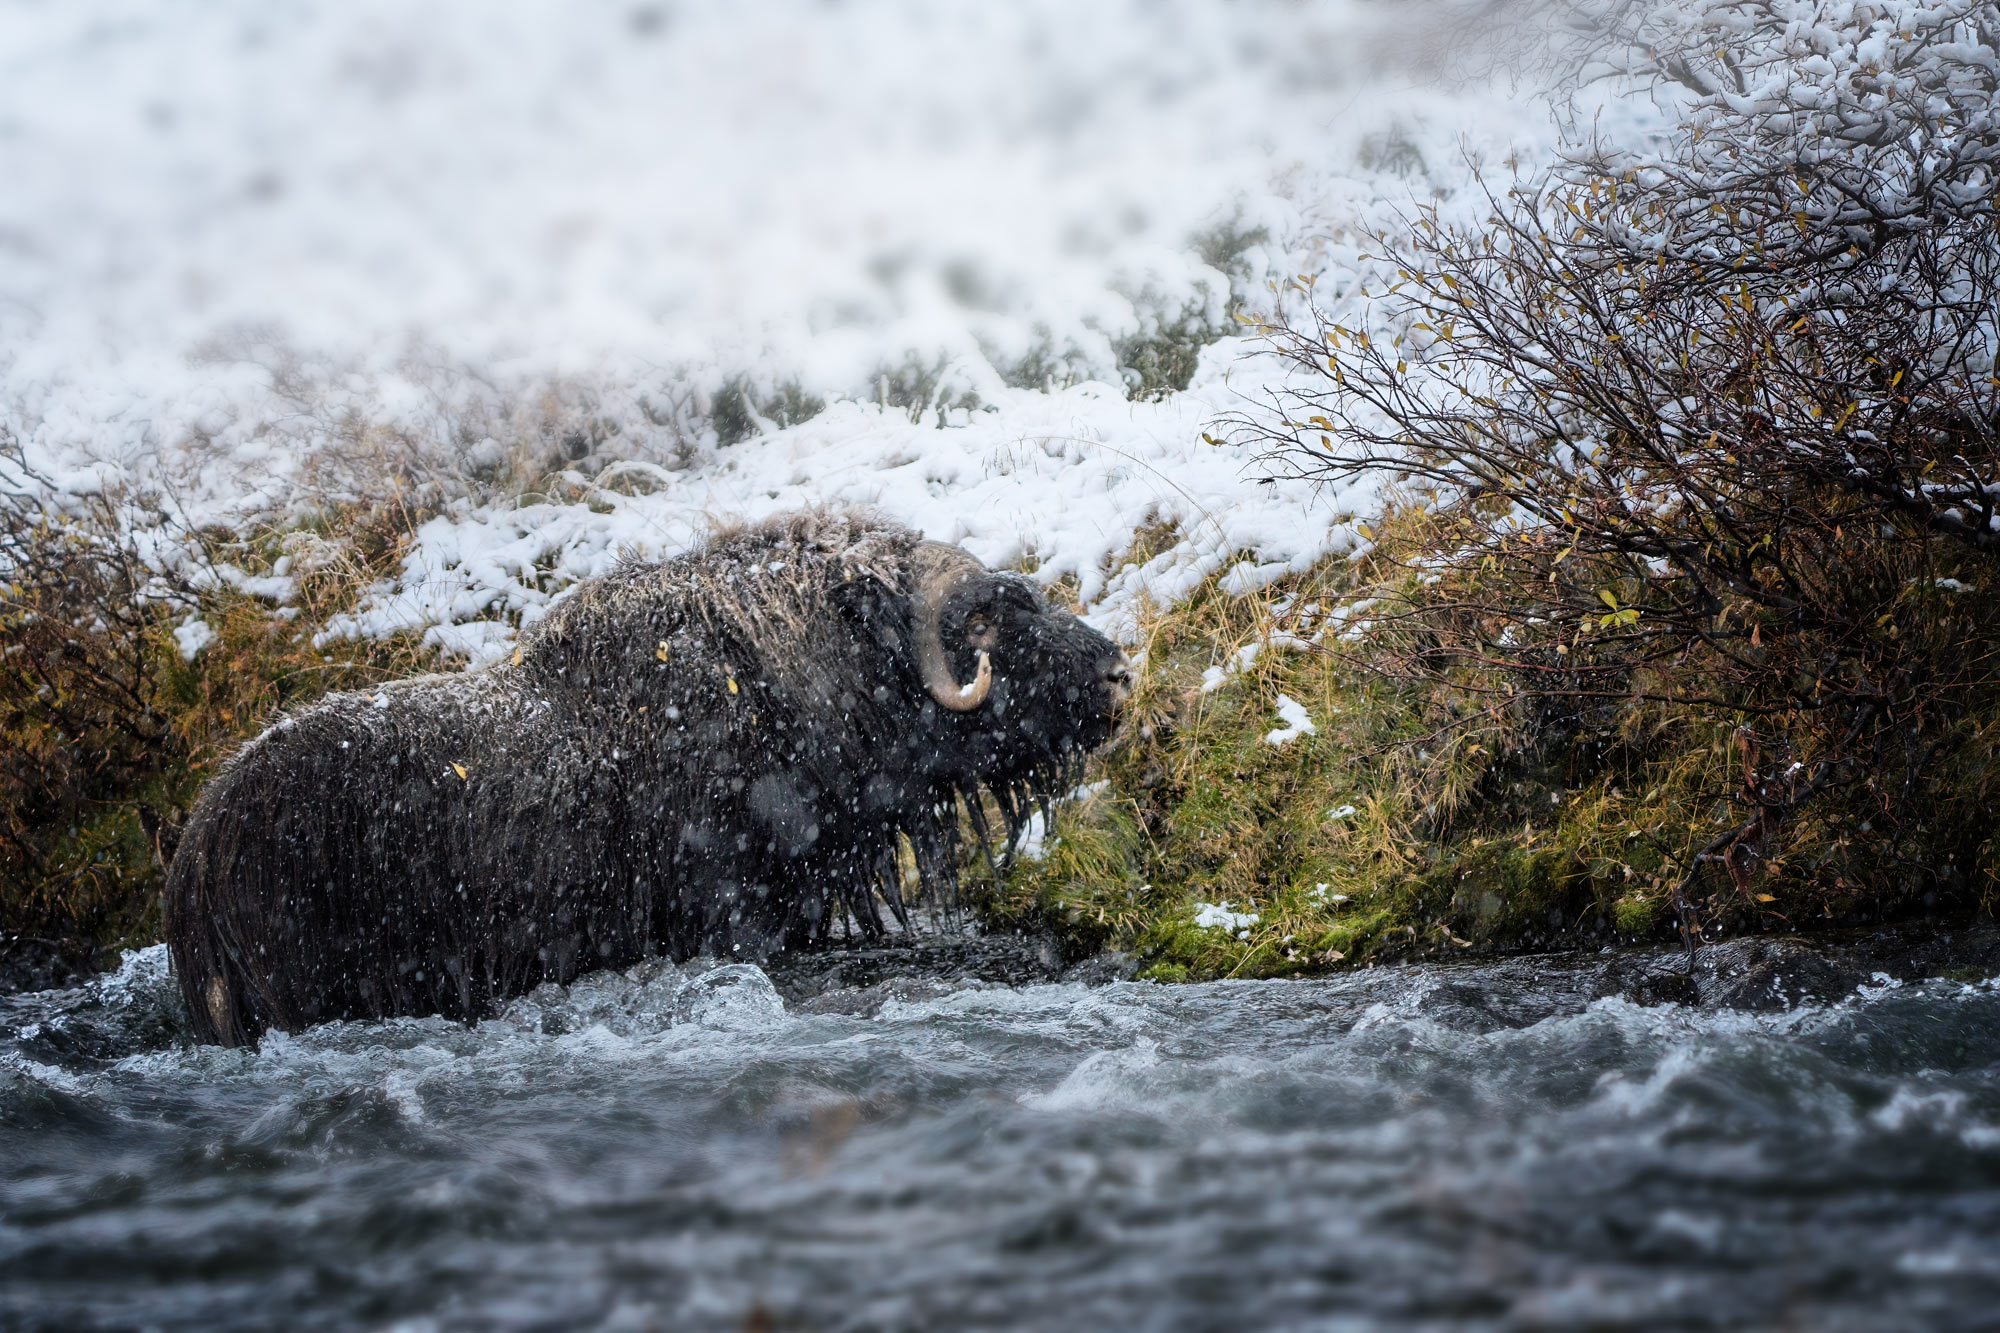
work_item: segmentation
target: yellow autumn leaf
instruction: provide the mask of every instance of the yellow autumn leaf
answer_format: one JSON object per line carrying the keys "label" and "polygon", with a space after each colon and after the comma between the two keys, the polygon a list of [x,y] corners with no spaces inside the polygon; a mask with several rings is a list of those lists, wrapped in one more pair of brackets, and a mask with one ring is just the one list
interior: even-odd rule
{"label": "yellow autumn leaf", "polygon": [[740,691],[737,683],[732,676],[726,678],[726,682],[728,691],[731,695],[735,695]]}
{"label": "yellow autumn leaf", "polygon": [[1775,901],[1775,896],[1767,893],[1760,893],[1753,895],[1756,902],[1766,903]]}
{"label": "yellow autumn leaf", "polygon": [[511,658],[511,664],[516,666],[520,665],[523,659],[523,654],[521,648],[517,646],[513,651]]}
{"label": "yellow autumn leaf", "polygon": [[658,642],[655,653],[656,659],[663,663],[668,662],[670,654],[668,642],[663,640]]}
{"label": "yellow autumn leaf", "polygon": [[454,762],[451,767],[455,774],[462,780],[468,779],[467,769],[461,764]]}

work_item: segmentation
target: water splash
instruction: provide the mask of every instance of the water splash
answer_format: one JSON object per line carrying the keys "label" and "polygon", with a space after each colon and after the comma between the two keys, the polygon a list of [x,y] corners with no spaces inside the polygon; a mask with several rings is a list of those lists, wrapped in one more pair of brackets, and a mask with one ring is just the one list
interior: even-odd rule
{"label": "water splash", "polygon": [[0,1322],[11,1326],[369,1324],[435,1328],[783,1325],[862,1327],[1297,1324],[1346,1319],[1358,1327],[1660,1326],[1978,1327],[2000,1284],[2000,987],[1946,982],[1868,984],[1846,998],[1743,1013],[1593,996],[1554,963],[1375,971],[1310,982],[997,986],[971,982],[886,998],[873,1018],[787,1006],[757,967],[650,965],[538,991],[487,1023],[336,1024],[233,1052],[187,1044],[157,954],[146,952],[87,988],[0,1000]]}

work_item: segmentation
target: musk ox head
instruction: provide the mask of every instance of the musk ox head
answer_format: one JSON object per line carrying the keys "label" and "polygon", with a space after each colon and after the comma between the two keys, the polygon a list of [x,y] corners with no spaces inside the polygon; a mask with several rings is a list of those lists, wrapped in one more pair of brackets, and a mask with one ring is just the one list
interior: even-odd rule
{"label": "musk ox head", "polygon": [[1125,655],[1103,636],[1049,601],[1041,590],[1021,575],[991,572],[959,547],[922,542],[913,553],[911,647],[925,691],[941,709],[971,720],[963,735],[954,738],[985,781],[1004,784],[1098,747],[1109,737],[1115,713],[1130,690],[1132,677]]}
{"label": "musk ox head", "polygon": [[949,902],[967,851],[1017,837],[1032,810],[1072,784],[1084,756],[1107,738],[1131,680],[1124,654],[1017,574],[989,571],[970,555],[864,511],[809,511],[722,533],[701,548],[665,562],[634,561],[577,587],[524,636],[511,664],[328,698],[287,718],[241,752],[202,795],[169,872],[166,934],[199,1033],[232,1043],[333,1018],[435,1013],[477,1018],[541,983],[659,955],[757,956],[853,925],[869,936],[886,930],[877,901],[909,927],[902,895],[906,847],[933,902]]}

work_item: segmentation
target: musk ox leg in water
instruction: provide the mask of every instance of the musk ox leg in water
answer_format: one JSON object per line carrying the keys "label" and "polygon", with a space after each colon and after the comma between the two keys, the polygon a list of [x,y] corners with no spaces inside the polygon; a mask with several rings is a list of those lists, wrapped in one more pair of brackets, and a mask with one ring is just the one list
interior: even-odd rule
{"label": "musk ox leg in water", "polygon": [[166,931],[178,979],[200,1037],[231,1045],[333,1019],[433,1013],[473,1019],[542,983],[657,956],[754,956],[821,937],[845,913],[878,934],[877,890],[900,917],[898,837],[908,836],[927,886],[948,892],[959,860],[957,801],[992,795],[1013,835],[1031,808],[1070,782],[1081,757],[1105,740],[1130,681],[1124,656],[1105,638],[1047,602],[1034,585],[868,513],[816,512],[781,516],[664,563],[635,562],[577,588],[524,636],[512,663],[479,672],[405,680],[371,693],[338,694],[284,718],[236,756],[201,797],[168,875]]}

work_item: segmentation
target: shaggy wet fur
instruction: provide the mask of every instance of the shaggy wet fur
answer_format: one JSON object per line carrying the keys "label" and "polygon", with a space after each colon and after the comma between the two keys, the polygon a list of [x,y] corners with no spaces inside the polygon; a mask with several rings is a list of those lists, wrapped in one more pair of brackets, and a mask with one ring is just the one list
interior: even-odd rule
{"label": "shaggy wet fur", "polygon": [[[871,937],[884,931],[876,894],[908,925],[899,891],[898,836],[908,837],[928,897],[949,895],[961,857],[961,808],[969,810],[982,848],[992,842],[978,813],[982,788],[996,800],[1010,844],[1031,809],[1068,783],[1081,756],[1106,739],[1124,678],[1117,649],[1014,575],[995,575],[872,514],[808,512],[720,536],[699,551],[664,563],[633,563],[579,588],[523,637],[514,662],[482,672],[411,679],[369,693],[336,695],[286,718],[244,749],[204,793],[169,872],[166,936],[198,1036],[231,1045],[337,1018],[437,1013],[474,1019],[542,983],[660,955],[756,956],[813,940],[851,917]],[[938,619],[957,679],[971,680],[977,660],[967,629],[984,629],[996,679],[986,704],[966,714],[941,710],[923,688],[911,642],[912,594],[942,558],[965,566]]]}

